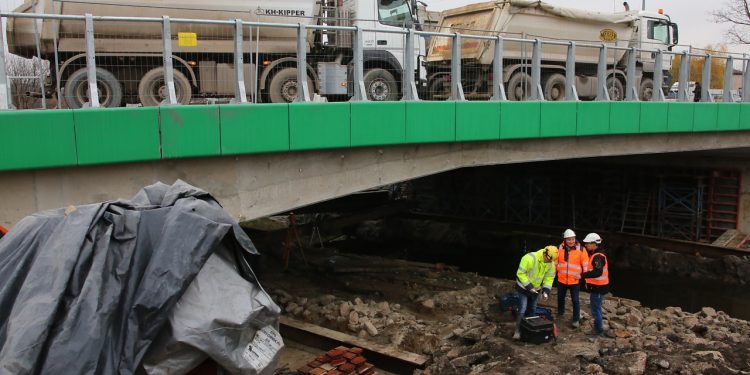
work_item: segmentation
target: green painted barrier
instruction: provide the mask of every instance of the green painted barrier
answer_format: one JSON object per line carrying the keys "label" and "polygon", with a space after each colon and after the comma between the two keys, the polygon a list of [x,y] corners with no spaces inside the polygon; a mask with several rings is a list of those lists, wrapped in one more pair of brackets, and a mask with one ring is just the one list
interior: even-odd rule
{"label": "green painted barrier", "polygon": [[159,107],[154,107],[141,108],[85,109],[74,110],[75,128],[79,165],[155,160],[161,159],[159,127]]}
{"label": "green painted barrier", "polygon": [[715,103],[694,103],[693,117],[693,131],[716,131],[718,124],[718,109],[719,105]]}
{"label": "green painted barrier", "polygon": [[351,146],[361,146],[384,145],[402,144],[406,142],[406,102],[351,102]]}
{"label": "green painted barrier", "polygon": [[430,102],[432,101],[406,101],[406,143],[421,143],[452,142],[456,140],[456,102],[452,101]]}
{"label": "green painted barrier", "polygon": [[501,106],[500,102],[489,101],[485,102],[474,101],[472,102],[456,102],[456,141],[471,141],[494,140],[499,139],[500,135]]}
{"label": "green painted barrier", "polygon": [[640,128],[640,133],[649,133],[668,132],[668,109],[669,103],[665,102],[643,102],[641,105]]}
{"label": "green painted barrier", "polygon": [[349,147],[351,138],[350,109],[350,103],[291,103],[289,107],[290,150],[305,150]]}
{"label": "green painted barrier", "polygon": [[694,121],[694,111],[695,105],[694,103],[680,102],[670,102],[668,105],[668,113],[667,130],[670,132],[689,132],[693,131]]}
{"label": "green painted barrier", "polygon": [[205,106],[166,106],[160,107],[162,144],[162,157],[166,159],[170,158],[191,157],[216,156],[221,155],[220,134],[219,109],[218,105],[207,105]]}
{"label": "green painted barrier", "polygon": [[610,115],[611,103],[602,101],[593,101],[591,102],[578,102],[577,111],[577,118],[578,124],[577,131],[577,135],[581,136],[596,135],[605,135],[609,133],[610,127]]}
{"label": "green painted barrier", "polygon": [[641,102],[619,102],[610,106],[610,121],[609,134],[634,134],[640,132],[640,122]]}
{"label": "green painted barrier", "polygon": [[557,102],[540,102],[540,109],[541,113],[540,120],[540,137],[556,137],[575,136],[577,132],[577,103],[573,101],[561,101]]}
{"label": "green painted barrier", "polygon": [[717,130],[739,130],[740,114],[742,106],[741,104],[733,103],[726,103],[720,105],[718,109],[718,117]]}
{"label": "green painted barrier", "polygon": [[248,154],[267,152],[289,151],[290,147],[289,142],[289,104],[269,104],[257,105],[243,104],[231,105],[220,105],[221,147],[221,153],[225,155]]}
{"label": "green painted barrier", "polygon": [[501,114],[500,137],[502,139],[536,138],[540,136],[541,132],[541,106],[540,102],[503,102],[501,105]]}
{"label": "green painted barrier", "polygon": [[69,110],[50,110],[46,111],[26,110],[24,111],[0,112],[0,170],[10,170],[70,166],[77,164],[74,122],[73,112]]}

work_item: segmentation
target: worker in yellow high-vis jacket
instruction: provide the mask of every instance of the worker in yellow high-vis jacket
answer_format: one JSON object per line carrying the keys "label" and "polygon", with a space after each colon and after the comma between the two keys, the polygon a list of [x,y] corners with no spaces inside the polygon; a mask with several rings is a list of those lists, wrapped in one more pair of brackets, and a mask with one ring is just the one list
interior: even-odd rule
{"label": "worker in yellow high-vis jacket", "polygon": [[517,278],[516,286],[518,293],[519,305],[518,314],[516,318],[516,329],[513,338],[520,339],[520,324],[527,310],[532,312],[535,311],[537,299],[540,294],[546,300],[549,296],[555,276],[555,266],[558,256],[558,248],[555,246],[548,246],[537,251],[528,253],[522,257],[516,274]]}

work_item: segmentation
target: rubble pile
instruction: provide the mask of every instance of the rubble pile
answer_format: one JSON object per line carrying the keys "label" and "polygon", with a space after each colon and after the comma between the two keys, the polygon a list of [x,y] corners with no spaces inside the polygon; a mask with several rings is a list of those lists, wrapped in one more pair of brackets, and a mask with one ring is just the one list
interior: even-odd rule
{"label": "rubble pile", "polygon": [[[282,289],[279,284],[272,293],[286,315],[400,349],[430,356],[427,368],[417,371],[420,375],[497,374],[517,373],[530,374],[569,373],[602,374],[741,374],[750,372],[750,322],[733,318],[722,312],[706,307],[694,314],[678,308],[652,309],[641,306],[637,301],[608,296],[604,304],[605,336],[598,337],[586,335],[591,328],[587,293],[581,292],[582,326],[576,330],[570,326],[570,302],[566,315],[556,320],[560,333],[557,341],[548,344],[532,345],[511,340],[515,322],[510,313],[501,311],[495,295],[514,291],[514,282],[450,270],[432,271],[407,273],[415,279],[404,281],[404,275],[360,275],[337,279],[317,295],[312,288],[319,287],[299,279],[291,281],[287,278]],[[557,299],[554,291],[549,300],[540,304],[554,309]],[[292,282],[305,285],[306,290],[300,291],[291,286]],[[368,293],[353,293],[360,287]],[[346,285],[337,291],[332,285]]]}

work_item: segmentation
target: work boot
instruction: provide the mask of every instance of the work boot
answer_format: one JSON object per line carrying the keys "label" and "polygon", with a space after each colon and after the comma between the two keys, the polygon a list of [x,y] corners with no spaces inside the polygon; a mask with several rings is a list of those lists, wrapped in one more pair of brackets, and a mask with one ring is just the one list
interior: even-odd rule
{"label": "work boot", "polygon": [[575,328],[579,328],[580,326],[580,322],[576,320],[572,322],[572,327]]}
{"label": "work boot", "polygon": [[603,336],[604,331],[595,330],[597,329],[592,329],[591,331],[587,332],[586,331],[586,335],[592,336],[599,337]]}
{"label": "work boot", "polygon": [[513,336],[513,339],[516,340],[520,340],[521,336],[520,331],[516,330]]}

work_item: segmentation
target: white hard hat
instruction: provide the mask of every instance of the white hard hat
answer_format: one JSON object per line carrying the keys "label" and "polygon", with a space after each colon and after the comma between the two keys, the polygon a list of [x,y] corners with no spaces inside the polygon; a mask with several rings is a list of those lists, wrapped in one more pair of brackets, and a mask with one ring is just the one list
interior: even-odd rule
{"label": "white hard hat", "polygon": [[566,229],[563,234],[563,238],[577,237],[574,231],[570,229]]}
{"label": "white hard hat", "polygon": [[601,237],[598,234],[594,233],[590,233],[586,235],[586,236],[583,240],[584,243],[589,243],[593,242],[597,244],[600,244],[602,241]]}

